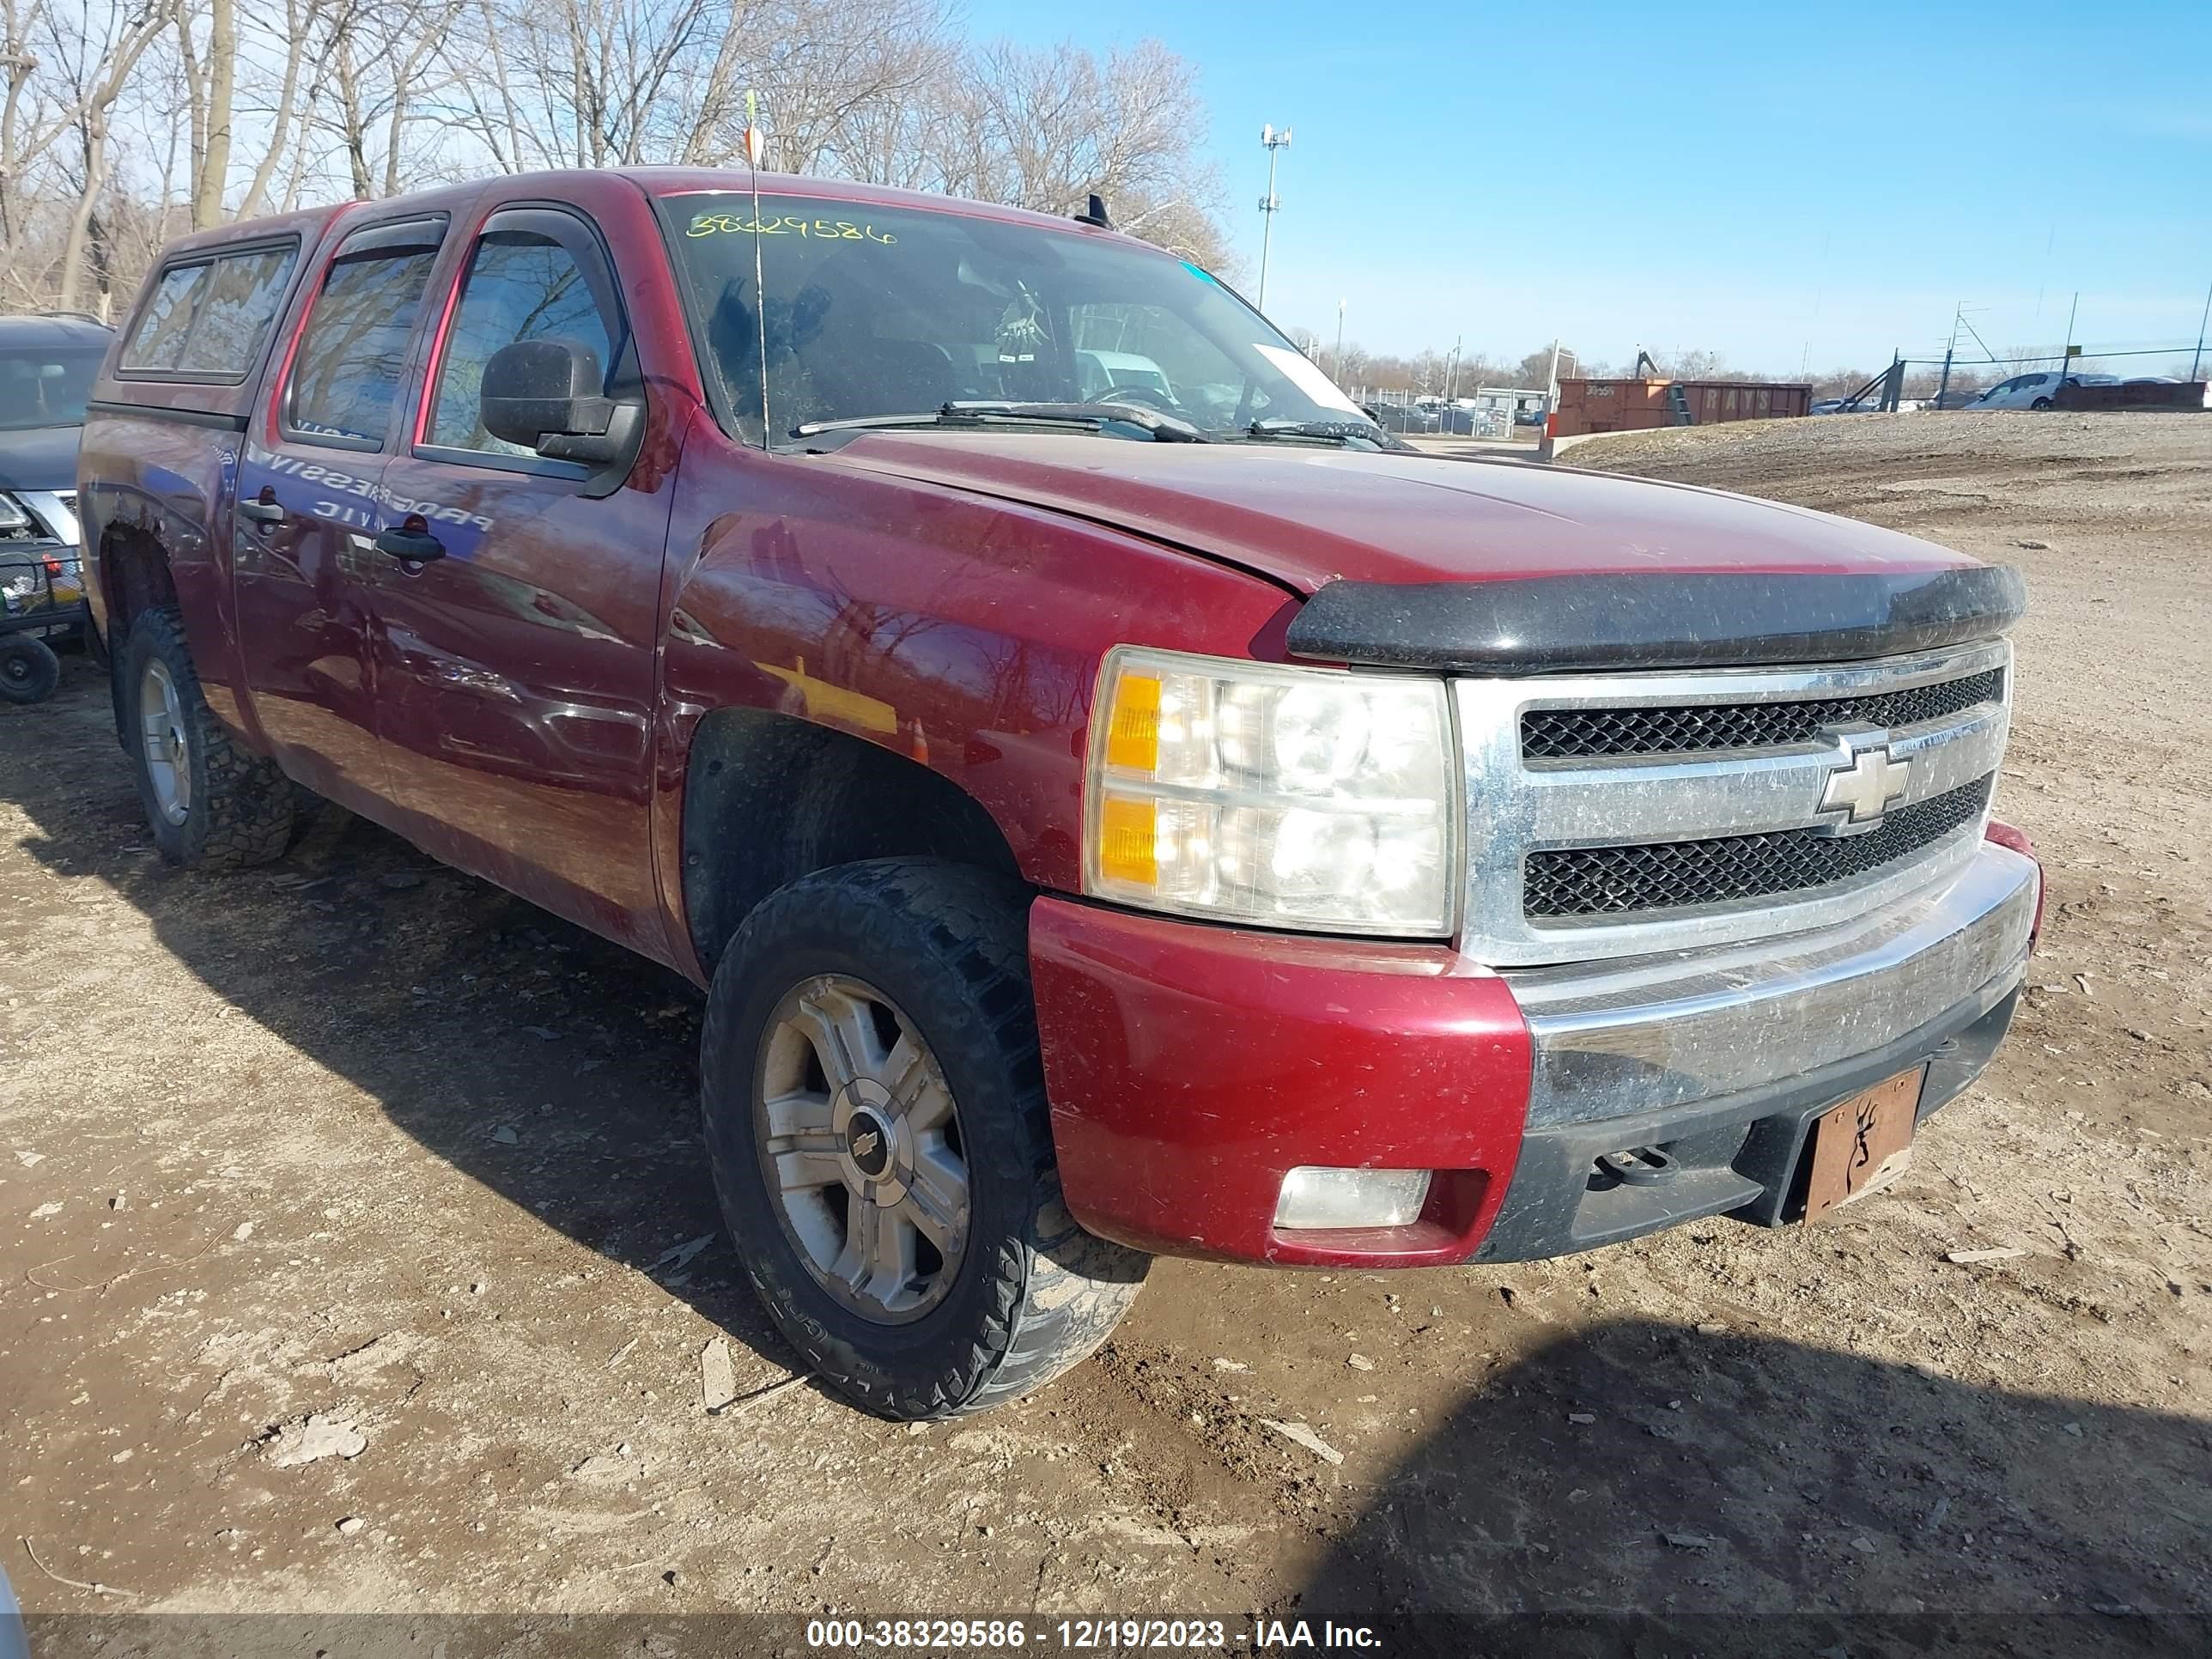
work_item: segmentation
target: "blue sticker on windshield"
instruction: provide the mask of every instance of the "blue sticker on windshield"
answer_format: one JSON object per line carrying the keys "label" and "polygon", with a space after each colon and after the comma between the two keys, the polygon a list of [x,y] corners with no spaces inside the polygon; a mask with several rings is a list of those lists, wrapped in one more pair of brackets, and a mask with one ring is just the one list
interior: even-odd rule
{"label": "blue sticker on windshield", "polygon": [[1195,264],[1188,261],[1182,261],[1183,268],[1207,283],[1218,285],[1218,281],[1212,274]]}

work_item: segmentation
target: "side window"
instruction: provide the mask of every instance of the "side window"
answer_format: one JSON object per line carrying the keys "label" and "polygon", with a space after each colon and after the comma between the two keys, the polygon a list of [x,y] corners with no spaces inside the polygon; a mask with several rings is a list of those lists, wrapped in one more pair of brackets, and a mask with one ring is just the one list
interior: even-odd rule
{"label": "side window", "polygon": [[199,293],[210,277],[210,265],[201,264],[174,267],[162,274],[158,288],[120,357],[119,367],[125,370],[175,370],[183,353]]}
{"label": "side window", "polygon": [[286,431],[348,447],[376,447],[383,439],[399,388],[407,349],[437,248],[419,237],[393,245],[380,227],[348,239],[329,269],[300,339],[286,395]]}
{"label": "side window", "polygon": [[252,249],[171,269],[164,273],[118,363],[121,373],[161,378],[242,380],[251,372],[283,296],[299,250],[296,243]]}
{"label": "side window", "polygon": [[265,249],[217,260],[196,305],[192,323],[177,367],[181,372],[242,378],[251,370],[283,298],[297,255],[297,245]]}
{"label": "side window", "polygon": [[520,341],[556,337],[581,344],[593,354],[605,389],[617,370],[620,321],[610,318],[574,253],[548,235],[533,229],[493,229],[477,242],[441,356],[432,419],[423,438],[429,446],[506,457],[533,453],[489,434],[481,422],[480,396],[484,368],[495,351]]}

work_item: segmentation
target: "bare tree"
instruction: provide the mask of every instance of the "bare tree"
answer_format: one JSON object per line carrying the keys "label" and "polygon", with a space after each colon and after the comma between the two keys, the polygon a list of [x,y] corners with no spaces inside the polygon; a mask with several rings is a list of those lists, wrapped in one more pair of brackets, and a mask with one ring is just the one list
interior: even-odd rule
{"label": "bare tree", "polygon": [[204,88],[204,146],[198,154],[191,202],[191,222],[195,229],[210,228],[222,222],[231,149],[238,59],[235,0],[205,0],[210,21]]}
{"label": "bare tree", "polygon": [[[883,117],[902,118],[908,147],[937,119],[943,88],[959,64],[943,0],[784,0],[772,20],[757,6],[748,12],[748,24],[763,23],[736,65],[751,84],[773,90],[769,162],[785,171],[875,178],[876,146],[884,130]],[[733,143],[709,144],[701,159],[727,159],[738,154]],[[701,113],[711,120],[726,102],[726,97],[708,100]],[[702,119],[702,131],[717,131]]]}
{"label": "bare tree", "polygon": [[1056,214],[1077,212],[1092,191],[1105,197],[1121,227],[1210,265],[1221,263],[1224,249],[1212,212],[1219,182],[1196,155],[1206,118],[1191,65],[1152,40],[1103,58],[1072,46],[1037,51],[1002,42],[963,62],[945,93],[945,115],[926,142],[935,167],[934,188]]}
{"label": "bare tree", "polygon": [[[623,166],[669,158],[682,148],[670,141],[677,130],[689,131],[680,93],[691,62],[716,58],[729,33],[745,25],[742,9],[726,0],[480,0],[463,29],[450,30],[443,48],[459,94],[457,125],[480,139],[501,167]],[[466,71],[495,58],[495,76]]]}
{"label": "bare tree", "polygon": [[297,130],[302,119],[304,70],[308,52],[317,41],[323,9],[319,0],[284,0],[279,79],[275,100],[268,112],[266,137],[260,158],[252,172],[238,212],[240,217],[253,218],[271,210],[278,178],[305,147],[304,134]]}
{"label": "bare tree", "polygon": [[0,0],[0,74],[4,74],[4,103],[0,103],[0,241],[13,251],[20,231],[18,200],[25,174],[66,127],[65,121],[56,118],[49,88],[39,79],[40,61],[33,50],[33,37],[40,30],[45,11],[44,0]]}
{"label": "bare tree", "polygon": [[330,141],[330,167],[342,174],[343,187],[356,200],[392,196],[410,188],[437,170],[437,135],[422,131],[454,76],[445,65],[464,0],[292,0],[311,10],[323,4],[324,43],[306,94],[304,125]]}
{"label": "bare tree", "polygon": [[135,280],[165,235],[337,194],[367,198],[483,171],[676,162],[722,167],[742,161],[749,90],[758,92],[769,167],[972,195],[1063,216],[1103,195],[1119,226],[1214,268],[1234,267],[1216,216],[1219,182],[1197,154],[1205,118],[1191,67],[1152,40],[1103,57],[1073,47],[1036,52],[1004,44],[975,50],[958,38],[950,0],[0,0],[0,293],[29,304]]}
{"label": "bare tree", "polygon": [[114,108],[148,50],[167,28],[172,15],[165,0],[88,0],[65,21],[49,10],[46,18],[58,71],[70,94],[71,123],[78,136],[80,150],[76,201],[70,209],[57,288],[60,308],[75,308],[96,210],[108,179],[110,133]]}

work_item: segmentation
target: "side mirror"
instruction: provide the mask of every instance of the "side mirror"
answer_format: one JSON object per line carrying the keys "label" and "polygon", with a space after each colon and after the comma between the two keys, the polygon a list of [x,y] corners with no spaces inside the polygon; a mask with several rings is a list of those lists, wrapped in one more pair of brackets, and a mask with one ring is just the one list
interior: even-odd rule
{"label": "side mirror", "polygon": [[550,459],[577,462],[599,470],[592,482],[599,483],[608,469],[620,464],[623,470],[599,494],[619,486],[643,428],[643,410],[636,401],[610,398],[603,394],[604,373],[594,351],[579,343],[557,337],[517,341],[494,353],[484,366],[480,391],[481,419],[490,434]]}

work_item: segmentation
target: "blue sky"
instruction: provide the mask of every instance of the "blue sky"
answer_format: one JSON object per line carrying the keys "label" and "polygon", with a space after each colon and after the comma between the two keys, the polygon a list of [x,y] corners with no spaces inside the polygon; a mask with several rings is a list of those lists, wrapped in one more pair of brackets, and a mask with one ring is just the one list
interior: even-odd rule
{"label": "blue sky", "polygon": [[1559,334],[1595,357],[1626,364],[1638,347],[1716,349],[1741,368],[1791,373],[1941,351],[1958,301],[1993,349],[2062,341],[2077,289],[2075,338],[2100,347],[2193,342],[2212,270],[2212,0],[1881,3],[1621,4],[1609,1],[1366,4],[1136,0],[1082,9],[970,0],[974,33],[1104,48],[1154,36],[1197,66],[1249,293],[1259,261],[1263,121],[1295,129],[1281,161],[1267,309],[1278,322],[1334,334],[1337,299],[1347,300],[1347,337],[1393,352],[1439,344],[1515,357]]}

